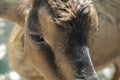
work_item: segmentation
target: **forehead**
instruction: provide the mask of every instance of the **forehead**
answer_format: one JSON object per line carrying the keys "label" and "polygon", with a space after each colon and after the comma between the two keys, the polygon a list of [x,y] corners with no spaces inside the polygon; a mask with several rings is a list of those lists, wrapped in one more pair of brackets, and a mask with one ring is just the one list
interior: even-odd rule
{"label": "forehead", "polygon": [[[84,11],[85,6],[82,7],[84,8],[80,7],[82,8],[80,10],[78,10],[77,10],[75,5],[72,4],[74,3],[70,3],[62,2],[63,1],[61,0],[61,2],[57,2],[60,0],[35,0],[35,3],[34,1],[33,7],[29,15],[28,22],[28,29],[32,30],[30,31],[36,31],[36,33],[38,29],[39,31],[40,26],[43,27],[52,26],[56,26],[54,25],[59,24],[64,26],[68,25],[66,26],[71,26],[71,25],[75,27],[76,26],[80,26],[76,28],[78,28],[83,25],[87,25],[87,26],[89,25],[85,24],[85,22],[88,22],[88,14],[86,12],[91,12],[87,9],[87,11],[85,9]],[[83,12],[85,11],[85,13]],[[82,9],[84,9],[82,10],[81,10]],[[83,22],[84,21],[84,24]]]}
{"label": "forehead", "polygon": [[48,3],[43,2],[45,3],[41,2],[41,0],[36,0],[31,11],[30,12],[28,19],[28,29],[31,31],[37,31],[39,27],[39,26],[43,26],[52,25],[53,21],[53,18],[51,14],[52,10],[50,10],[50,6],[46,5]]}
{"label": "forehead", "polygon": [[39,8],[38,13],[39,16],[38,17],[39,21],[38,21],[42,27],[43,26],[46,27],[47,26],[51,26],[49,25],[54,26],[55,26],[55,24],[53,14],[50,13],[52,13],[47,7],[43,6],[44,7]]}
{"label": "forehead", "polygon": [[44,24],[48,23],[53,20],[54,20],[54,22],[58,23],[62,23],[72,19],[72,17],[75,17],[75,8],[74,10],[75,6],[71,5],[74,3],[66,2],[63,0],[35,0],[35,2],[34,2],[32,10],[30,14],[28,22],[29,21],[31,23],[39,24],[38,23],[39,20],[40,22],[44,21]]}
{"label": "forehead", "polygon": [[45,6],[42,7],[40,7],[37,12],[38,13],[34,12],[36,13],[32,12],[28,19],[28,26],[27,26],[29,31],[33,32],[37,33],[35,32],[39,32],[42,31],[40,32],[44,31],[45,34],[47,30],[47,33],[52,31],[52,33],[59,29],[60,28],[66,28],[62,26],[63,27],[60,26],[59,28],[59,25],[57,25],[54,19],[54,18]]}

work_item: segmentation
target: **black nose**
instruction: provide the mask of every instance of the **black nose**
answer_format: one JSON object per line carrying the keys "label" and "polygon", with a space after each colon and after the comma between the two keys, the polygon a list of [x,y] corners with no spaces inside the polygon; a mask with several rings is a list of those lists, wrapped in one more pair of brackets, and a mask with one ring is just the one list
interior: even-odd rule
{"label": "black nose", "polygon": [[74,80],[99,80],[99,79],[96,75],[92,75],[92,76],[87,77],[89,76],[84,77],[86,76],[83,77],[81,76]]}
{"label": "black nose", "polygon": [[77,76],[75,80],[99,80],[98,76],[97,76],[96,72],[94,72],[90,75],[82,74],[81,75],[77,75]]}
{"label": "black nose", "polygon": [[89,77],[85,80],[98,80],[100,79],[96,76],[92,76],[90,77]]}
{"label": "black nose", "polygon": [[76,51],[77,55],[75,57],[74,63],[76,67],[76,79],[74,80],[99,80],[95,71],[91,60],[89,51],[88,47],[84,46],[80,46],[82,47],[76,47],[76,49],[77,53]]}

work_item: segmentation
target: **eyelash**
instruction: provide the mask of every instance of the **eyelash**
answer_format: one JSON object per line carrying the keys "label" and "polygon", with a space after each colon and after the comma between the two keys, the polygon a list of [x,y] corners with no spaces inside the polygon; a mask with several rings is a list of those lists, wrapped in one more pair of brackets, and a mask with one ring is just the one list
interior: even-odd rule
{"label": "eyelash", "polygon": [[37,43],[43,42],[44,40],[44,39],[41,35],[35,34],[30,34],[30,36],[31,40]]}

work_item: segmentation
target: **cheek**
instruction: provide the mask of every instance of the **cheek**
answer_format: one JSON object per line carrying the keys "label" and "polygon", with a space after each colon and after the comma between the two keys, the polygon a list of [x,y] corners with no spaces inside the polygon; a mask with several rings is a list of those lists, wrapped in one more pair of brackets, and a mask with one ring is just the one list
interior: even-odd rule
{"label": "cheek", "polygon": [[[24,50],[25,54],[29,55],[33,57],[34,57],[36,60],[38,56],[39,58],[38,59],[42,59],[44,58],[46,61],[50,61],[54,59],[54,53],[51,48],[50,45],[48,45],[45,41],[38,44],[31,41],[28,36],[27,36],[25,40]],[[35,58],[35,55],[36,57]]]}

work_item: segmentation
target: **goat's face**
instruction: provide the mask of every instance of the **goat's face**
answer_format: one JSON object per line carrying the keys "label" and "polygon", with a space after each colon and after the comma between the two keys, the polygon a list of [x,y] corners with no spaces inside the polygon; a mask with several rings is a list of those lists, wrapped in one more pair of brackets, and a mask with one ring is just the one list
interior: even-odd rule
{"label": "goat's face", "polygon": [[93,66],[90,59],[89,53],[88,44],[90,41],[93,34],[97,28],[97,17],[96,12],[90,0],[86,0],[85,2],[82,0],[76,1],[78,0],[34,0],[32,8],[29,13],[29,16],[27,16],[26,21],[24,33],[24,50],[25,54],[28,54],[31,62],[33,62],[33,66],[39,71],[41,75],[45,80],[93,80],[97,80],[96,74],[95,74]]}

